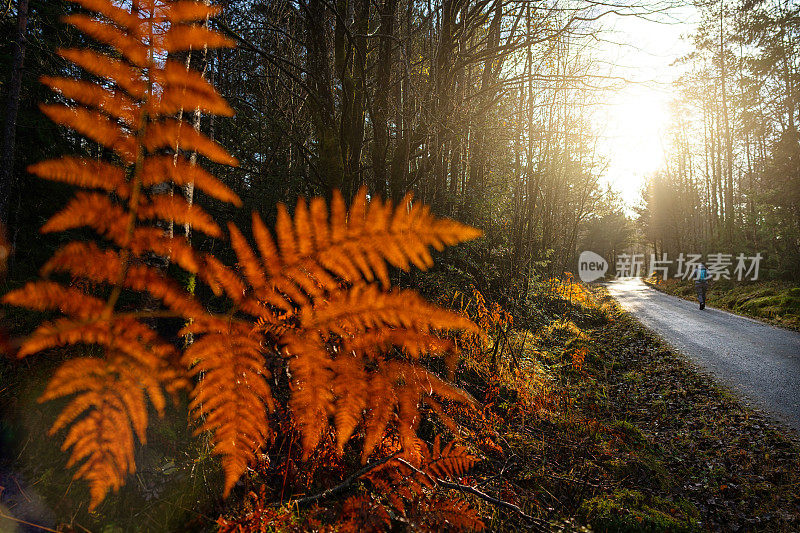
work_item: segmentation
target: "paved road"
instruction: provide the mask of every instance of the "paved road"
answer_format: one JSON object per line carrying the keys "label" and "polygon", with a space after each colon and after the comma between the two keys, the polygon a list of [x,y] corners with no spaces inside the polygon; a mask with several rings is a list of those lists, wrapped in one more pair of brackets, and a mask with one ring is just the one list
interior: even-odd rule
{"label": "paved road", "polygon": [[611,281],[607,286],[610,293],[627,311],[673,346],[725,384],[751,401],[754,407],[761,408],[800,432],[800,333],[779,328],[710,307],[701,312],[696,303],[665,294],[649,287],[637,278]]}

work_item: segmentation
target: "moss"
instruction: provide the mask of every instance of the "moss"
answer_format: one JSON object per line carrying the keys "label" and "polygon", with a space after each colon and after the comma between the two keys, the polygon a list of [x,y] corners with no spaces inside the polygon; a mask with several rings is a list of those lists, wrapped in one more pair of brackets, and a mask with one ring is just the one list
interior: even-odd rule
{"label": "moss", "polygon": [[627,382],[634,383],[638,383],[642,381],[643,377],[641,372],[633,372],[629,371],[622,374],[622,379]]}
{"label": "moss", "polygon": [[607,495],[602,495],[583,502],[579,509],[579,515],[597,532],[658,532],[663,531],[686,532],[699,530],[698,520],[699,514],[695,508],[686,501],[673,502],[632,490],[619,490]]}
{"label": "moss", "polygon": [[[800,329],[800,288],[791,283],[778,281],[739,282],[727,280],[720,280],[712,285],[708,298],[709,305],[770,322],[781,326]],[[696,298],[691,281],[669,280],[665,283],[650,284],[667,293],[691,300]]]}
{"label": "moss", "polygon": [[800,297],[788,296],[782,300],[781,306],[785,309],[788,310],[796,310],[800,311]]}
{"label": "moss", "polygon": [[648,440],[640,430],[629,422],[622,420],[618,420],[612,423],[611,428],[624,439],[626,443],[636,448],[644,448],[648,446],[649,442]]}

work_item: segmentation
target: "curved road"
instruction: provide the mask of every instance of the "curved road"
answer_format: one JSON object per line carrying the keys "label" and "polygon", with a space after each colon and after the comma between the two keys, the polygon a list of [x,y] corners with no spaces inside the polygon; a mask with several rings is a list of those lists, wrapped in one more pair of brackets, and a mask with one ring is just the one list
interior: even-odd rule
{"label": "curved road", "polygon": [[607,284],[609,292],[623,308],[702,368],[706,370],[733,390],[747,397],[758,407],[786,423],[794,429],[800,432],[800,333],[779,328],[710,307],[701,312],[696,303],[665,294],[649,287],[636,277],[612,281]]}

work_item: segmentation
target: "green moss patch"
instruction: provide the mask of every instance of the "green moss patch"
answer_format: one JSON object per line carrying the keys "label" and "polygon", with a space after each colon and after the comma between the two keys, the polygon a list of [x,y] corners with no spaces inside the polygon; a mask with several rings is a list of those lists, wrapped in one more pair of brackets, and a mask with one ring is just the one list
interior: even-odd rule
{"label": "green moss patch", "polygon": [[[788,282],[776,281],[741,282],[721,280],[712,284],[708,293],[708,305],[769,322],[775,325],[800,330],[800,287]],[[692,281],[676,280],[659,281],[647,280],[648,284],[664,292],[693,301],[696,297]]]}
{"label": "green moss patch", "polygon": [[610,494],[598,496],[584,502],[578,512],[597,532],[657,532],[670,531],[674,533],[700,530],[698,524],[699,513],[689,502],[674,502],[633,490],[619,490]]}

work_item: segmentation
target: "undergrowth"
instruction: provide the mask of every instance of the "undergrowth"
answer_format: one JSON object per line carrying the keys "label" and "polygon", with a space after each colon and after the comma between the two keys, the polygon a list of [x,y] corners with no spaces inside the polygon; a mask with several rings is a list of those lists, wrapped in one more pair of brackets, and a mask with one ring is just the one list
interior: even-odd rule
{"label": "undergrowth", "polygon": [[[515,317],[477,291],[452,292],[440,300],[470,317],[489,333],[485,338],[465,337],[459,340],[464,357],[455,371],[454,383],[470,394],[479,406],[477,413],[453,405],[445,411],[458,423],[460,443],[479,461],[460,481],[438,484],[429,494],[428,502],[467,501],[488,530],[578,530],[586,526],[598,531],[687,531],[738,528],[783,531],[800,525],[798,486],[798,446],[783,429],[737,403],[732,396],[695,371],[628,316],[601,290],[589,290],[569,280],[540,281],[529,302],[546,311]],[[346,472],[359,468],[349,447],[344,456],[322,455],[303,461],[291,439],[277,442],[243,480],[241,488],[224,507],[210,487],[219,474],[201,438],[185,456],[164,452],[173,436],[166,427],[164,441],[150,444],[162,455],[142,471],[140,484],[121,488],[120,497],[130,507],[106,508],[105,520],[124,529],[138,519],[141,529],[162,530],[192,530],[254,531],[323,529],[345,517],[358,517],[364,530],[383,530],[391,526],[418,530],[446,528],[449,520],[443,513],[430,515],[432,503],[402,496],[402,516],[380,489],[380,468],[352,480]],[[49,491],[45,503],[79,498],[64,472],[45,459],[24,468],[29,496]],[[420,425],[423,440],[446,429],[433,419]],[[200,512],[189,515],[176,509],[191,498]],[[43,439],[32,438],[27,445],[43,451]],[[204,479],[191,490],[192,473]],[[408,469],[402,479],[409,482],[416,473]]]}

